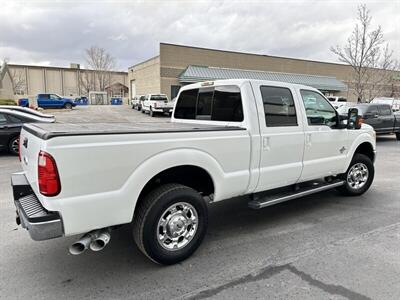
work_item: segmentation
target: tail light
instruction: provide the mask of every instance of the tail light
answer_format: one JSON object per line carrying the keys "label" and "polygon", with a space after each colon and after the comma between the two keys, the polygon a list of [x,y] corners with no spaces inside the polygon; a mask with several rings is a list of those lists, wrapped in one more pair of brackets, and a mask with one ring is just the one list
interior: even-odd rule
{"label": "tail light", "polygon": [[41,194],[49,197],[58,195],[61,190],[61,186],[58,172],[55,160],[51,155],[43,151],[40,151],[38,159],[38,178],[39,190]]}

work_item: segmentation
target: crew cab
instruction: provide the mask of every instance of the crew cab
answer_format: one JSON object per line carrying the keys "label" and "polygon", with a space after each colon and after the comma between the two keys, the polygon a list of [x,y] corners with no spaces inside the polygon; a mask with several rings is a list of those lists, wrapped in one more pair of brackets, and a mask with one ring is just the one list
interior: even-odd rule
{"label": "crew cab", "polygon": [[141,108],[143,113],[149,113],[150,117],[154,117],[156,113],[168,113],[168,114],[172,113],[173,107],[171,103],[168,99],[167,95],[163,94],[149,94],[145,96],[145,100],[143,102],[142,108]]}
{"label": "crew cab", "polygon": [[101,250],[110,240],[112,229],[121,224],[131,224],[134,240],[141,251],[153,261],[162,264],[173,264],[188,258],[198,248],[206,233],[207,228],[208,202],[213,203],[241,196],[251,209],[258,209],[318,192],[335,189],[346,195],[359,196],[368,190],[374,178],[375,132],[371,126],[361,123],[356,109],[351,110],[346,118],[342,118],[326,98],[317,90],[311,87],[280,82],[237,79],[190,84],[181,88],[169,123],[57,124],[25,124],[21,134],[20,158],[23,171],[12,175],[14,200],[17,210],[17,223],[28,229],[33,240],[43,240],[65,236],[84,234],[70,248],[70,253],[79,254],[89,248],[95,251]]}
{"label": "crew cab", "polygon": [[389,104],[369,103],[371,104],[363,103],[365,104],[360,104],[341,107],[338,111],[347,115],[349,108],[357,108],[361,117],[362,117],[363,122],[372,126],[376,132],[376,134],[395,134],[397,139],[400,140],[400,114],[392,112],[392,106]]}
{"label": "crew cab", "polygon": [[37,99],[37,103],[38,107],[45,108],[62,108],[71,109],[77,105],[72,99],[62,97],[56,94],[50,94],[44,93],[42,94],[38,94]]}

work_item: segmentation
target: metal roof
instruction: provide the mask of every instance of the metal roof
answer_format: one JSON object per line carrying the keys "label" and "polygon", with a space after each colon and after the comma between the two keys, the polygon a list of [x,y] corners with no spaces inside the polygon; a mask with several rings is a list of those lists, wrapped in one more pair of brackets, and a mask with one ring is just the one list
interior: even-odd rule
{"label": "metal roof", "polygon": [[347,85],[334,77],[314,75],[303,74],[285,73],[251,70],[223,68],[190,65],[179,75],[179,81],[182,83],[190,83],[210,80],[225,79],[253,79],[260,80],[279,81],[310,86],[320,90],[337,91],[347,91]]}

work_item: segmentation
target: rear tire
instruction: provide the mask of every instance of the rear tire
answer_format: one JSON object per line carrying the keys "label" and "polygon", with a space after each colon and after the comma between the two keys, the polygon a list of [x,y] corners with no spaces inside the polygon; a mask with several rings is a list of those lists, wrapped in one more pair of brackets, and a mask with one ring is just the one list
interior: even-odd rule
{"label": "rear tire", "polygon": [[340,193],[347,196],[356,196],[360,195],[364,193],[368,190],[372,183],[374,178],[374,167],[373,163],[369,157],[363,154],[356,153],[353,158],[347,171],[339,176],[341,178],[345,181],[344,185],[337,188]]}
{"label": "rear tire", "polygon": [[158,187],[147,195],[139,205],[136,210],[134,219],[132,223],[133,234],[135,242],[141,251],[148,257],[155,262],[160,264],[169,265],[177,263],[184,260],[193,254],[202,242],[206,233],[208,222],[208,215],[207,206],[200,194],[191,188],[180,184],[166,184]]}
{"label": "rear tire", "polygon": [[65,103],[64,106],[65,109],[72,109],[72,104],[70,103]]}
{"label": "rear tire", "polygon": [[9,152],[13,155],[18,155],[19,153],[19,136],[16,136],[12,138],[9,143]]}

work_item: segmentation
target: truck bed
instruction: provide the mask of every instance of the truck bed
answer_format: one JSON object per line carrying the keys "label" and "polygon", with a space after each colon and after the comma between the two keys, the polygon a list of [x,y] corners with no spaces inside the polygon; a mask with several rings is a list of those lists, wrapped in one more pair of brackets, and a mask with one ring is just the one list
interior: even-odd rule
{"label": "truck bed", "polygon": [[131,134],[156,133],[192,132],[211,131],[222,131],[245,130],[245,128],[234,126],[220,126],[191,124],[164,122],[139,122],[135,123],[60,123],[44,124],[40,123],[30,124],[25,124],[23,128],[30,133],[44,140],[47,140],[55,137],[64,136],[95,135]]}

